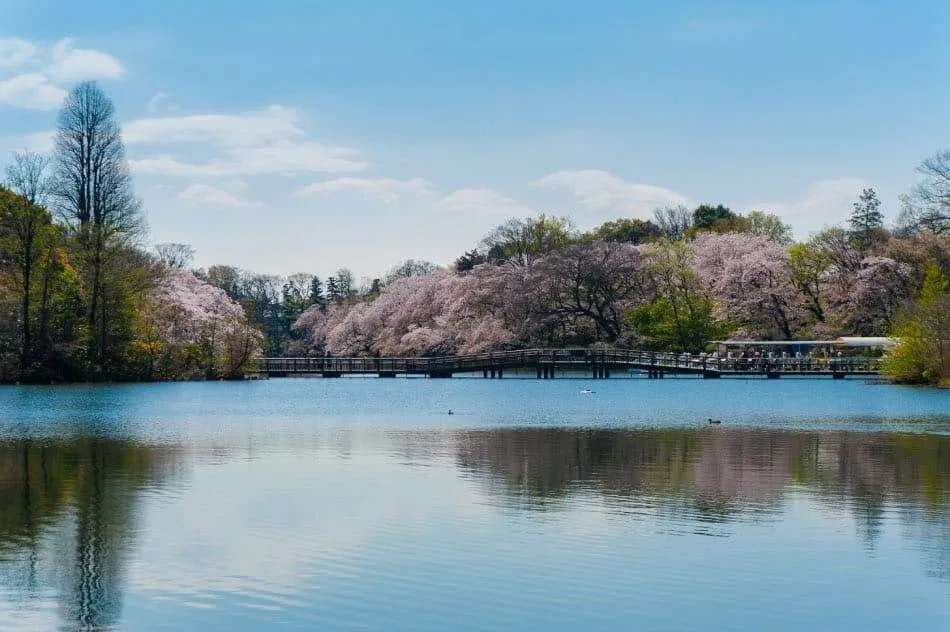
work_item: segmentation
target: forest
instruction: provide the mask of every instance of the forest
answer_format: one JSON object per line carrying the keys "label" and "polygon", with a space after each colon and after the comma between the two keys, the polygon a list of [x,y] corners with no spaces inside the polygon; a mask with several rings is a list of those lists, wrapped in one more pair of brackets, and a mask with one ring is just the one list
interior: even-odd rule
{"label": "forest", "polygon": [[825,339],[843,335],[890,335],[900,340],[886,362],[886,371],[899,381],[940,383],[950,377],[950,151],[940,152],[919,165],[919,183],[901,199],[901,213],[893,226],[885,225],[881,202],[873,189],[865,189],[835,225],[796,243],[783,219],[762,209],[739,214],[721,203],[657,208],[650,219],[619,218],[584,232],[566,215],[513,218],[496,227],[448,266],[409,259],[376,278],[357,281],[346,267],[323,279],[306,273],[282,277],[257,274],[227,264],[192,270],[193,248],[184,244],[149,245],[141,204],[135,193],[113,104],[95,83],[83,83],[72,89],[59,114],[53,154],[14,152],[6,168],[0,206],[0,381],[27,382],[240,378],[260,355],[408,356],[437,355],[532,347],[607,346],[697,352],[717,338],[776,339]]}

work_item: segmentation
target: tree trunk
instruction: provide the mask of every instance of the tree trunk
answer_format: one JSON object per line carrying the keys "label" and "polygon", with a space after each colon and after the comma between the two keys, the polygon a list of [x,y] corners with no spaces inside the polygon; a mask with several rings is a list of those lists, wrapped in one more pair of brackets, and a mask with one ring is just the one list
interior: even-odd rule
{"label": "tree trunk", "polygon": [[22,317],[23,325],[22,344],[20,362],[20,377],[22,379],[31,361],[31,348],[30,305],[32,266],[31,258],[32,254],[32,249],[29,245],[26,250],[25,264],[23,268],[23,284]]}

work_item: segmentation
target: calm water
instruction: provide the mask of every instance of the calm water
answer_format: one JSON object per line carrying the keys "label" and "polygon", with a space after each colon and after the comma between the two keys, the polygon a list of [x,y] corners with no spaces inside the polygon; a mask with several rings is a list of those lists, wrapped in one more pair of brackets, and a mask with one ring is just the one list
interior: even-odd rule
{"label": "calm water", "polygon": [[342,630],[824,630],[946,630],[950,616],[950,393],[825,380],[553,380],[287,380],[265,382],[0,389],[0,630],[259,630],[263,629]]}

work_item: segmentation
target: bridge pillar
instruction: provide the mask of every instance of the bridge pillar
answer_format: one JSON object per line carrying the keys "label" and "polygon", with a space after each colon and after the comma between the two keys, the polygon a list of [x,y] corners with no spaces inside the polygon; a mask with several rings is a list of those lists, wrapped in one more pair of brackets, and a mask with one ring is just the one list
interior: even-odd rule
{"label": "bridge pillar", "polygon": [[542,367],[539,363],[536,368],[536,373],[537,379],[543,379],[543,369]]}
{"label": "bridge pillar", "polygon": [[503,376],[503,372],[501,368],[499,368],[498,371],[498,379],[501,379]]}
{"label": "bridge pillar", "polygon": [[609,379],[610,377],[610,369],[605,367],[603,371],[603,379]]}
{"label": "bridge pillar", "polygon": [[490,377],[491,379],[495,379],[496,375],[496,372],[494,368],[493,367],[490,371]]}
{"label": "bridge pillar", "polygon": [[488,369],[483,369],[483,378],[486,379],[489,377],[488,374]]}

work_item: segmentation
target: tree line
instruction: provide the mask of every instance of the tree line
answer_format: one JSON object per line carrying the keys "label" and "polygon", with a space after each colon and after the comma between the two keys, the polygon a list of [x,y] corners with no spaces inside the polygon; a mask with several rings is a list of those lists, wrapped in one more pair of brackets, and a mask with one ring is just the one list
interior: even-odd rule
{"label": "tree line", "polygon": [[162,244],[148,249],[142,205],[134,193],[113,104],[95,83],[84,83],[71,90],[58,116],[55,149],[50,157],[27,152],[14,153],[0,196],[0,377],[4,381],[122,380],[239,377],[257,355],[433,355],[542,346],[604,345],[695,352],[705,350],[710,340],[727,336],[754,339],[824,339],[840,335],[898,335],[902,341],[887,367],[900,380],[937,382],[949,378],[947,275],[950,271],[950,152],[939,153],[920,165],[920,183],[901,199],[902,209],[895,225],[887,227],[876,191],[865,188],[842,223],[798,242],[780,216],[759,210],[739,214],[723,204],[659,207],[650,219],[619,218],[583,232],[568,217],[542,215],[504,221],[447,267],[407,259],[379,278],[357,280],[346,267],[323,279],[313,274],[266,276],[227,265],[190,269],[194,251],[186,244]]}
{"label": "tree line", "polygon": [[146,228],[140,200],[135,196],[113,103],[95,83],[82,83],[69,92],[59,112],[54,149],[49,157],[26,151],[13,154],[0,195],[0,378],[4,381],[43,381],[118,380],[239,376],[247,362],[259,352],[259,335],[248,323],[242,309],[221,290],[180,270],[186,249],[160,248],[153,252],[146,247]]}
{"label": "tree line", "polygon": [[900,336],[902,342],[885,366],[898,379],[911,382],[937,382],[948,378],[948,316],[946,278],[950,269],[950,202],[939,208],[940,190],[950,191],[950,180],[933,168],[936,163],[950,165],[950,154],[925,162],[922,183],[905,200],[897,225],[886,228],[879,198],[873,188],[861,191],[843,225],[830,227],[799,243],[793,240],[791,228],[775,215],[760,210],[740,215],[722,204],[657,208],[651,220],[622,218],[579,232],[570,218],[545,216],[511,219],[497,227],[450,266],[391,279],[379,292],[333,306],[312,306],[290,327],[295,336],[286,350],[292,354],[366,355],[436,355],[534,347],[603,345],[689,352],[707,351],[711,340],[726,337],[750,339],[830,339],[841,335]]}

